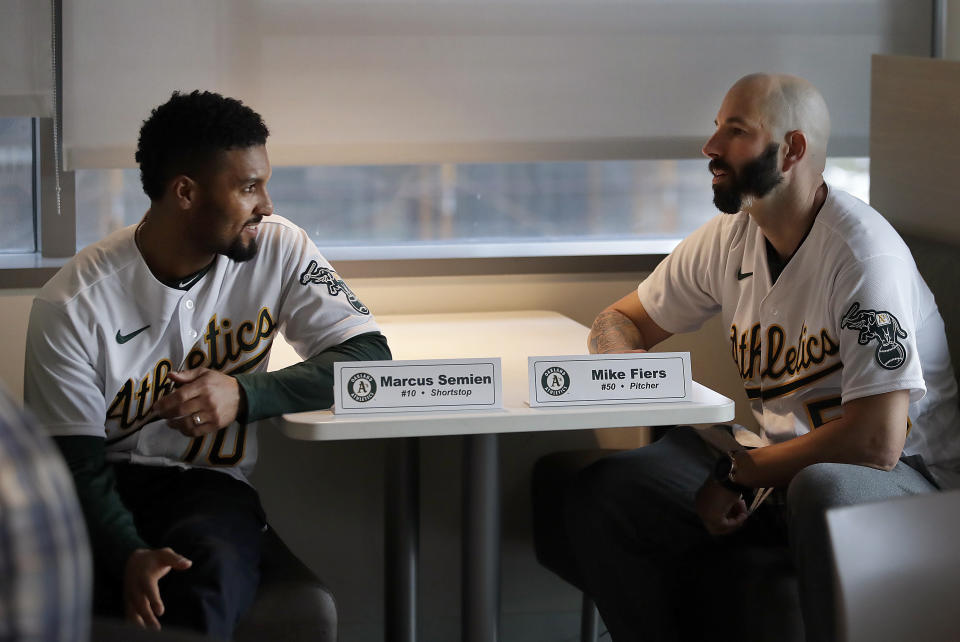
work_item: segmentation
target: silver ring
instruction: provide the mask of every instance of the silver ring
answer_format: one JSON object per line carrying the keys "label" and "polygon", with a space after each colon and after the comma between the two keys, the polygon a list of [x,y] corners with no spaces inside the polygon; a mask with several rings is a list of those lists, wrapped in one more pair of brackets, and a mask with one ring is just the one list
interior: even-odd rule
{"label": "silver ring", "polygon": [[194,424],[198,426],[202,424],[203,423],[201,420],[200,416],[197,414],[193,414],[192,417]]}

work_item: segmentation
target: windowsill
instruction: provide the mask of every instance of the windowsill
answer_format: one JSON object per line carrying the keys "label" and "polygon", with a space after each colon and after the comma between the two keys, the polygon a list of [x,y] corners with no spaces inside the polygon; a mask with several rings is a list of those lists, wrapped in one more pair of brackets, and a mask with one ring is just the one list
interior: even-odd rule
{"label": "windowsill", "polygon": [[320,249],[344,278],[416,277],[562,273],[641,272],[650,271],[679,243],[679,239],[624,240],[448,243],[411,243],[400,245],[359,247],[353,246],[332,246]]}
{"label": "windowsill", "polygon": [[573,257],[631,255],[667,255],[678,243],[680,239],[657,239],[568,241],[468,242],[413,243],[369,246],[331,246],[321,250],[329,261],[447,259]]}
{"label": "windowsill", "polygon": [[38,252],[28,254],[0,254],[0,289],[31,288],[39,288],[48,280],[68,261],[70,257],[60,258],[50,258],[42,257]]}
{"label": "windowsill", "polygon": [[[415,243],[374,246],[332,246],[320,249],[344,278],[361,278],[551,273],[638,272],[649,271],[678,244],[679,239],[663,239],[482,243]],[[0,289],[39,288],[67,262],[69,258],[45,258],[36,253],[28,254],[0,254]]]}

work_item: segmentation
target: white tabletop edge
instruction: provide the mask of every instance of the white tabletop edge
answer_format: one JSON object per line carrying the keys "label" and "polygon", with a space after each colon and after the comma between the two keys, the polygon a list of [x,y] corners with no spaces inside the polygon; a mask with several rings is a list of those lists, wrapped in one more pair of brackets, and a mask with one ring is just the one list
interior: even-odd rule
{"label": "white tabletop edge", "polygon": [[695,382],[692,401],[532,408],[528,406],[507,408],[502,410],[386,413],[336,415],[330,410],[286,414],[282,417],[280,429],[288,437],[301,440],[327,441],[340,440],[547,431],[723,422],[733,420],[736,406],[733,401]]}

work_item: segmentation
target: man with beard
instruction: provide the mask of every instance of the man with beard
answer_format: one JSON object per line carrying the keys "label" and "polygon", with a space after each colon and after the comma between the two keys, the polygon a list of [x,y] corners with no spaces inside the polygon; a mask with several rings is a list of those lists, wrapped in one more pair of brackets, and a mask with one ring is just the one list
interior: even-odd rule
{"label": "man with beard", "polygon": [[[644,352],[675,333],[696,330],[709,316],[722,315],[724,335],[759,427],[758,434],[741,427],[673,428],[649,447],[608,457],[583,471],[566,498],[566,521],[579,571],[615,641],[684,639],[691,606],[684,593],[704,556],[721,555],[739,545],[790,543],[798,575],[807,640],[832,640],[835,633],[834,596],[825,511],[831,507],[960,486],[957,393],[940,314],[903,241],[875,210],[822,180],[830,125],[826,104],[813,86],[797,77],[757,74],[740,79],[727,93],[716,118],[716,131],[703,147],[713,177],[714,203],[723,212],[686,238],[635,291],[608,307],[596,319],[588,339],[591,353]],[[724,622],[715,622],[713,638],[724,638]],[[774,489],[765,502],[762,489]]]}
{"label": "man with beard", "polygon": [[[97,612],[124,616],[143,627],[158,628],[163,624],[190,628],[228,640],[239,617],[252,602],[259,582],[260,544],[267,523],[257,494],[248,481],[257,456],[258,421],[284,413],[330,407],[334,361],[389,359],[391,354],[369,310],[353,295],[303,230],[276,215],[266,188],[271,172],[265,145],[268,131],[260,116],[239,101],[210,92],[173,93],[171,99],[154,110],[141,128],[136,158],[150,206],[140,224],[120,230],[80,252],[41,290],[32,307],[27,342],[24,398],[58,443],[73,473],[94,550]],[[266,373],[270,347],[279,330],[306,361],[278,372]]]}

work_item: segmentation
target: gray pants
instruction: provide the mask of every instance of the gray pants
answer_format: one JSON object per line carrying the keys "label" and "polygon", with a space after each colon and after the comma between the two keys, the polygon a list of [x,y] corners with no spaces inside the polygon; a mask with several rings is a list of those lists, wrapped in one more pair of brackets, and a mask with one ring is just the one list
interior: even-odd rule
{"label": "gray pants", "polygon": [[614,642],[683,640],[683,621],[690,618],[687,594],[696,566],[709,555],[721,555],[732,547],[789,543],[798,573],[807,641],[824,642],[835,638],[834,593],[831,556],[825,517],[828,508],[933,491],[937,488],[918,472],[901,461],[891,472],[844,464],[816,464],[797,473],[787,490],[785,505],[764,505],[735,534],[717,537],[707,533],[694,509],[694,496],[711,471],[719,454],[689,427],[677,427],[649,446],[604,458],[582,472],[565,499],[566,526],[587,593],[593,597]]}

